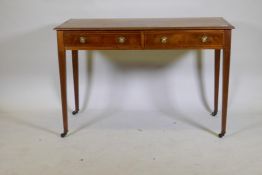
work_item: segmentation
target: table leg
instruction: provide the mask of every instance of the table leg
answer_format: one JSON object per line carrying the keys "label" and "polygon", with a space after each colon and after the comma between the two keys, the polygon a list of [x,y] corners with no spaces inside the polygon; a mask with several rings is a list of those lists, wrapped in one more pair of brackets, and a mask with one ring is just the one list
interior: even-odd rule
{"label": "table leg", "polygon": [[212,116],[216,116],[218,111],[218,103],[219,87],[219,82],[220,66],[220,49],[216,49],[215,52],[215,63],[214,68],[215,66],[214,77],[214,110],[211,114]]}
{"label": "table leg", "polygon": [[231,43],[231,30],[226,30],[225,33],[225,46],[223,50],[223,87],[222,104],[222,121],[221,132],[219,135],[219,137],[223,137],[225,135],[226,131],[227,112],[228,102],[228,95],[229,81],[230,65],[230,61]]}
{"label": "table leg", "polygon": [[74,115],[78,113],[79,111],[79,81],[78,64],[78,51],[76,50],[72,50],[72,55],[73,71],[74,87],[75,104],[75,110],[71,113]]}
{"label": "table leg", "polygon": [[58,31],[57,33],[58,45],[58,53],[59,69],[60,79],[61,97],[62,107],[63,123],[64,131],[61,135],[61,137],[65,137],[67,135],[68,129],[68,124],[67,107],[67,90],[66,73],[66,52],[64,48],[63,39],[63,33],[62,31]]}

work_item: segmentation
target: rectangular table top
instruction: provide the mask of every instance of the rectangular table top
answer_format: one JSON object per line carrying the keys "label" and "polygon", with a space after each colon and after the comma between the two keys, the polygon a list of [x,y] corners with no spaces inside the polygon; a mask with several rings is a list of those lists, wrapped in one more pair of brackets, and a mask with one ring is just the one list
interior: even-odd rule
{"label": "rectangular table top", "polygon": [[202,17],[200,18],[119,18],[111,19],[113,18],[103,19],[98,18],[96,19],[71,19],[56,27],[55,30],[144,30],[167,29],[234,29],[234,27],[222,17]]}

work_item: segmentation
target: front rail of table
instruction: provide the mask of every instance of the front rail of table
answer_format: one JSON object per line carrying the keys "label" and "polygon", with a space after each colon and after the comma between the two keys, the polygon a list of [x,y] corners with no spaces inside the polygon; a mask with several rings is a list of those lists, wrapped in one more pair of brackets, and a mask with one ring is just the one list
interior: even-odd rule
{"label": "front rail of table", "polygon": [[220,54],[222,49],[223,51],[222,109],[222,118],[221,131],[218,137],[224,137],[226,130],[229,80],[231,41],[231,32],[234,27],[223,18],[218,17],[214,18],[180,18],[140,19],[70,19],[54,29],[57,31],[58,53],[61,93],[63,123],[64,131],[60,137],[65,137],[68,132],[67,96],[66,59],[66,50],[72,50],[73,75],[74,81],[75,109],[73,112],[74,115],[79,112],[79,100],[78,55],[78,50],[155,50],[178,49],[214,49],[215,60],[214,83],[214,110],[211,115],[215,116],[218,111],[219,78],[220,62]]}

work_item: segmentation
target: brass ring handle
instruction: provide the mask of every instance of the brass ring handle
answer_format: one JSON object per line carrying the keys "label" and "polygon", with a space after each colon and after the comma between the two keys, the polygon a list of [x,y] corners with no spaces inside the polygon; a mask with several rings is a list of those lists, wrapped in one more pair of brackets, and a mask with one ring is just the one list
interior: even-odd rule
{"label": "brass ring handle", "polygon": [[202,43],[206,43],[208,40],[208,36],[204,35],[201,37],[201,39]]}
{"label": "brass ring handle", "polygon": [[121,36],[117,38],[117,42],[121,44],[125,43],[126,42],[126,38],[123,36]]}
{"label": "brass ring handle", "polygon": [[163,44],[167,43],[168,39],[166,36],[164,36],[160,38],[161,43]]}
{"label": "brass ring handle", "polygon": [[86,44],[86,37],[80,37],[79,39],[80,43],[84,44],[85,42]]}

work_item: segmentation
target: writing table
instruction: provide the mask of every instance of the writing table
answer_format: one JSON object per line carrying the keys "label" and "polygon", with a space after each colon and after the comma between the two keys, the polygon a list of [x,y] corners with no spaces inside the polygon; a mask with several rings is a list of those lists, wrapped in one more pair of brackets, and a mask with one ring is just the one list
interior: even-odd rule
{"label": "writing table", "polygon": [[215,57],[214,86],[214,110],[211,115],[215,116],[218,111],[219,77],[220,63],[220,57],[221,49],[223,52],[222,101],[222,118],[221,131],[218,137],[223,137],[226,132],[229,79],[231,43],[231,32],[234,27],[224,19],[219,17],[212,17],[208,18],[150,18],[144,19],[140,18],[136,19],[71,19],[67,21],[55,28],[57,32],[58,53],[61,93],[63,123],[64,131],[60,137],[65,137],[68,132],[67,96],[66,69],[66,50],[72,50],[73,73],[74,83],[75,106],[74,115],[78,113],[79,109],[79,94],[78,61],[78,50],[155,50],[178,49],[213,49]]}

